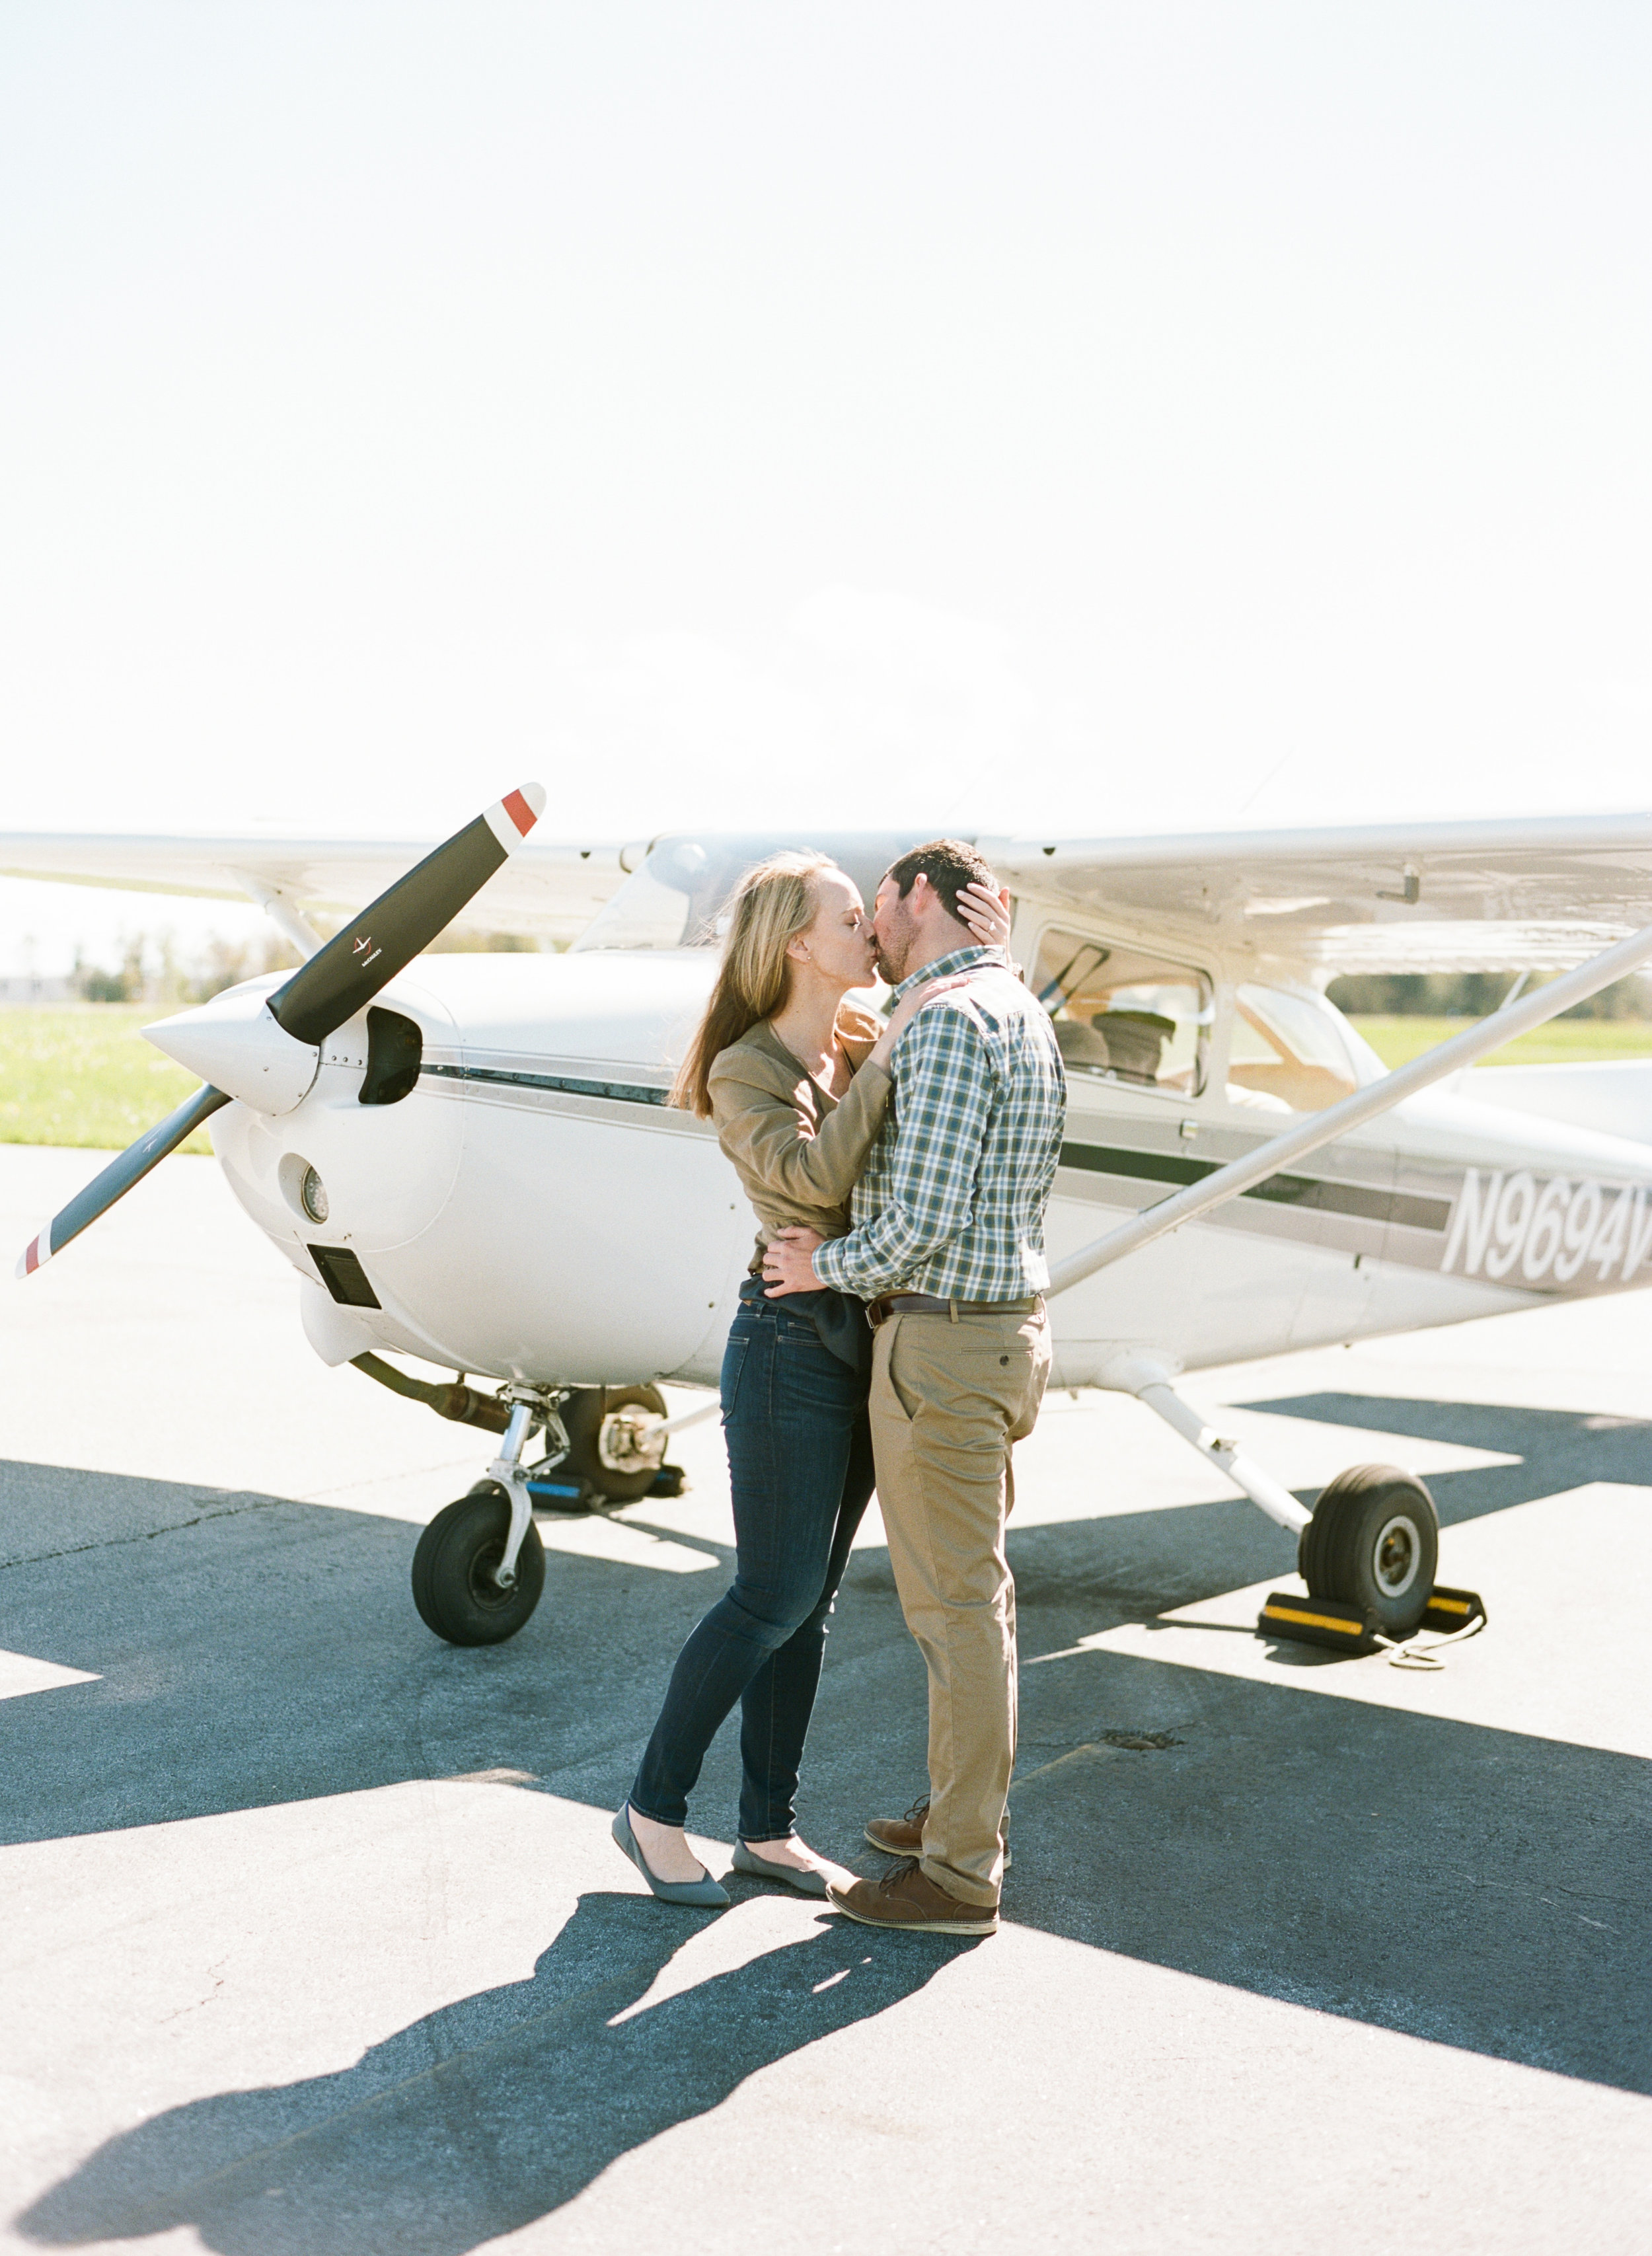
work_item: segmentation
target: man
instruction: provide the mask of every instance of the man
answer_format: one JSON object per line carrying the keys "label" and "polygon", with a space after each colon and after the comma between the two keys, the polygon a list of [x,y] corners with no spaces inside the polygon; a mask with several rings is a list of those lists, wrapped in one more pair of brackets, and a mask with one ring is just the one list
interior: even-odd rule
{"label": "man", "polygon": [[1042,1219],[1057,1163],[1065,1102],[1063,1067],[1048,1017],[997,949],[981,947],[957,916],[959,888],[994,880],[983,858],[967,845],[944,839],[913,850],[893,864],[879,888],[873,920],[880,969],[900,998],[919,983],[969,975],[914,1019],[892,1056],[894,1097],[853,1200],[851,1233],[826,1244],[808,1230],[784,1230],[769,1249],[765,1272],[775,1294],[832,1286],[865,1299],[876,1332],[870,1407],[878,1485],[902,1612],[928,1664],[929,1803],[908,1822],[882,1821],[868,1835],[878,1845],[916,1850],[882,1879],[830,1889],[837,1907],[867,1924],[974,1935],[996,1930],[1016,1724],[1014,1590],[1004,1548],[1013,1443],[1033,1430],[1049,1367]]}

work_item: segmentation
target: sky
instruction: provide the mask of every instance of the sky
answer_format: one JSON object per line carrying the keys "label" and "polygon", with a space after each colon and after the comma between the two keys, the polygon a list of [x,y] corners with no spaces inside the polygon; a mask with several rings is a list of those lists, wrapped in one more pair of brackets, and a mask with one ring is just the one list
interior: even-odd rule
{"label": "sky", "polygon": [[[680,825],[809,821],[1098,833],[1647,806],[1652,731],[1652,14],[1625,1],[1172,0],[798,5],[536,0],[8,0],[0,27],[0,828],[441,836],[525,776],[545,782],[554,834],[627,838]],[[111,941],[155,905],[0,881],[0,973]]]}

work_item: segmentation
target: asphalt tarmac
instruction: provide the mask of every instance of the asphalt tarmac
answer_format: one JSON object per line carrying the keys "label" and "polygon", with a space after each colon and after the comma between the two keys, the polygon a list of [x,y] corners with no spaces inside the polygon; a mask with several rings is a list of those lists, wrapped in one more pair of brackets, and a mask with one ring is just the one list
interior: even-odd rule
{"label": "asphalt tarmac", "polygon": [[[299,1332],[291,1273],[235,1210],[210,1161],[174,1159],[39,1278],[5,1291],[0,1548],[0,2246],[307,2256],[455,2256],[483,2245],[620,2253],[700,2248],[1315,2252],[1371,2244],[1451,2252],[1644,2251],[1652,2187],[1652,1301],[1644,1294],[1197,1376],[1184,1391],[1304,1496],[1351,1462],[1394,1460],[1428,1478],[1444,1520],[1440,1578],[1484,1590],[1492,1625],[1433,1676],[1265,1644],[1251,1632],[1259,1594],[1289,1579],[1291,1544],[1136,1404],[1057,1395],[1020,1456],[1011,1547],[1020,1604],[1023,1725],[1003,1931],[982,1942],[879,1935],[738,1877],[721,1916],[659,1907],[607,1838],[681,1636],[722,1587],[731,1538],[716,1423],[682,1437],[688,1496],[551,1529],[544,1601],[513,1643],[459,1652],[422,1628],[407,1590],[418,1526],[483,1470],[490,1442],[314,1360]],[[923,1685],[873,1520],[855,1555],[833,1628],[805,1780],[804,1832],[865,1872],[883,1869],[858,1832],[922,1788]],[[95,1155],[0,1147],[0,1243],[17,1247],[98,1165]],[[728,1732],[709,1762],[694,1815],[715,1870],[725,1870],[737,1780]]]}

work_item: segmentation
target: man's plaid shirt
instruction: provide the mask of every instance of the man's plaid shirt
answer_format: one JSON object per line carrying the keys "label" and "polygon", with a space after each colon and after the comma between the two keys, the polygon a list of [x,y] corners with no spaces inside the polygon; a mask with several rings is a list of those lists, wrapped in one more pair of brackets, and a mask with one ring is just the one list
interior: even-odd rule
{"label": "man's plaid shirt", "polygon": [[868,1300],[898,1288],[966,1301],[1010,1301],[1042,1289],[1049,1280],[1041,1226],[1057,1164],[1066,1101],[1064,1071],[1050,1019],[1009,968],[1002,950],[971,946],[929,963],[894,989],[897,1001],[917,984],[970,970],[971,983],[917,1013],[898,1042],[891,1064],[894,1087],[888,1114],[853,1196],[851,1233],[817,1249],[813,1265],[821,1280]]}

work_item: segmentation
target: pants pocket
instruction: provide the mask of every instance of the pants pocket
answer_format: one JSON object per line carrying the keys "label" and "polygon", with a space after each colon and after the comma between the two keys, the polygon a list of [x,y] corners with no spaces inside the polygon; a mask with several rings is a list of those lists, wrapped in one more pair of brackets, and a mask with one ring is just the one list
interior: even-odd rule
{"label": "pants pocket", "polygon": [[726,1344],[720,1376],[720,1397],[722,1422],[726,1425],[733,1414],[750,1343],[748,1337],[731,1334]]}
{"label": "pants pocket", "polygon": [[911,1425],[920,1405],[920,1397],[909,1385],[904,1385],[898,1368],[902,1318],[896,1315],[886,1320],[876,1336],[874,1345],[874,1389],[877,1385],[878,1357],[882,1355],[885,1382],[884,1406],[902,1425]]}

